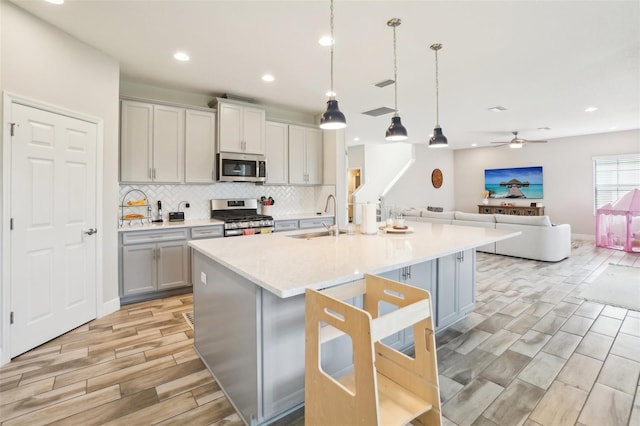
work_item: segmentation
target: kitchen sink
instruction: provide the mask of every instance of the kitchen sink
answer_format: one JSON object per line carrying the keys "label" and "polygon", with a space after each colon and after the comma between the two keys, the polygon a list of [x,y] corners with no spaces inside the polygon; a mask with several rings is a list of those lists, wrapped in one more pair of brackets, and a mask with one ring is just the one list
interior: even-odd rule
{"label": "kitchen sink", "polygon": [[[288,237],[292,238],[301,239],[312,239],[318,237],[329,236],[333,236],[333,233],[329,233],[331,232],[324,230],[326,231],[319,231],[303,233],[304,234],[289,235]],[[339,230],[339,234],[344,234],[348,231],[344,230]]]}

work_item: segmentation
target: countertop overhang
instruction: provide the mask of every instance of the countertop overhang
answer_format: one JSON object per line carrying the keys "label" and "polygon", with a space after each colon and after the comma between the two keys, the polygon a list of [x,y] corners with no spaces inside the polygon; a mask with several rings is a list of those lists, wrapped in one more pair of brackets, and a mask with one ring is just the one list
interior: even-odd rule
{"label": "countertop overhang", "polygon": [[296,239],[289,236],[304,233],[309,231],[294,231],[239,237],[196,240],[188,242],[190,247],[280,297],[285,298],[303,294],[307,288],[322,289],[364,278],[364,273],[377,274],[431,260],[519,235],[519,231],[418,222],[410,224],[414,232],[403,234],[391,234],[380,231],[371,235],[364,235],[357,232],[352,235],[326,236],[309,239]]}

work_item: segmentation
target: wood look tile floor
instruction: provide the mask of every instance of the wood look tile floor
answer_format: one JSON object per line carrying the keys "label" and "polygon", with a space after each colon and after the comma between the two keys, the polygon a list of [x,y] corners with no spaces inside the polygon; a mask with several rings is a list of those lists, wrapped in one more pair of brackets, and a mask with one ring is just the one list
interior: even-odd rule
{"label": "wood look tile floor", "polygon": [[[554,426],[559,425],[623,425],[640,426],[640,312],[585,301],[578,296],[583,287],[594,280],[609,263],[640,267],[640,255],[598,248],[591,242],[575,241],[571,257],[559,263],[549,263],[478,253],[476,309],[463,320],[437,336],[439,372],[444,425]],[[192,310],[192,295],[183,295],[125,306],[120,311],[89,323],[18,357],[0,369],[0,425],[145,425],[149,424],[204,425],[242,425],[241,420],[193,349],[193,332],[182,315]],[[304,425],[302,410],[278,421],[277,425]]]}

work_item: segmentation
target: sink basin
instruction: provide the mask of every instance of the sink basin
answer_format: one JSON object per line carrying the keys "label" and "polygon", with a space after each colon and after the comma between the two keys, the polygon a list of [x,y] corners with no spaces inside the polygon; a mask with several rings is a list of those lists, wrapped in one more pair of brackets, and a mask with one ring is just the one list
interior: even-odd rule
{"label": "sink basin", "polygon": [[[325,231],[318,231],[303,233],[304,234],[289,235],[288,237],[292,238],[301,239],[310,239],[318,237],[329,236],[333,236],[333,234],[328,231],[324,230]],[[339,230],[339,234],[345,234],[347,230]]]}

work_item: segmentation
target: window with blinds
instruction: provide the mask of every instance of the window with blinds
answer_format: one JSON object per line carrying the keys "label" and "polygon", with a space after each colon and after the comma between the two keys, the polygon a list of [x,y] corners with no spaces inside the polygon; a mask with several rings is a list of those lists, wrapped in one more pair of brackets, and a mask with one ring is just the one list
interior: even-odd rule
{"label": "window with blinds", "polygon": [[596,212],[597,208],[621,198],[625,194],[635,188],[640,188],[640,154],[634,155],[627,155],[600,157],[593,157],[594,195],[594,215]]}

